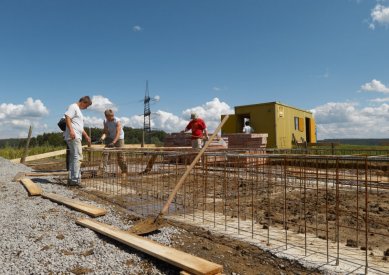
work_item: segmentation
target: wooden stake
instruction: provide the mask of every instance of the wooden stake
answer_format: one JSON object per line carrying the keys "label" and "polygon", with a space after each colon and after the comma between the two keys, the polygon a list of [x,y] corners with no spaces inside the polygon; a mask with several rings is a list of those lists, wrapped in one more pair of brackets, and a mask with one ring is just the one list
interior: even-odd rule
{"label": "wooden stake", "polygon": [[31,138],[32,132],[32,126],[30,125],[29,129],[28,136],[25,148],[24,153],[20,161],[20,163],[23,163],[24,164],[26,160],[27,155],[28,157],[29,146]]}

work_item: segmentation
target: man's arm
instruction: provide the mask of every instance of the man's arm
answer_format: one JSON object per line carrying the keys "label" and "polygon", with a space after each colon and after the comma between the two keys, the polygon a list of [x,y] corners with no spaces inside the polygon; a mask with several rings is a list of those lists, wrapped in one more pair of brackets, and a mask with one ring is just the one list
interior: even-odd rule
{"label": "man's arm", "polygon": [[203,128],[203,134],[205,139],[208,140],[209,138],[206,124],[205,124],[204,120],[201,120],[201,124]]}
{"label": "man's arm", "polygon": [[66,126],[69,130],[69,133],[70,137],[72,140],[75,139],[75,134],[74,130],[72,126],[72,122],[70,117],[67,115],[65,115]]}
{"label": "man's arm", "polygon": [[190,121],[184,130],[180,132],[184,133],[190,130],[191,128],[192,121]]}
{"label": "man's arm", "polygon": [[119,140],[120,136],[121,128],[121,124],[119,120],[117,123],[116,132],[116,134],[114,140],[111,142],[114,144]]}
{"label": "man's arm", "polygon": [[209,138],[207,129],[206,127],[203,131],[204,136],[207,141]]}
{"label": "man's arm", "polygon": [[91,140],[89,136],[88,135],[84,129],[82,133],[82,134],[85,138],[87,141],[88,145],[91,145]]}
{"label": "man's arm", "polygon": [[100,141],[104,141],[105,140],[107,135],[108,135],[108,128],[105,122],[104,122],[103,126],[104,125],[103,133],[101,137],[100,136]]}

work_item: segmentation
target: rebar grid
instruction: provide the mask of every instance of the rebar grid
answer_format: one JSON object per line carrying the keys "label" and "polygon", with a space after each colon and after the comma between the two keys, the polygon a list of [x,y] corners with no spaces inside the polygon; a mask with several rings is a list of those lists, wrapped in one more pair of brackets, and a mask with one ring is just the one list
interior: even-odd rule
{"label": "rebar grid", "polygon": [[[297,245],[303,248],[307,256],[314,248],[311,237],[323,240],[326,244],[319,252],[326,256],[327,264],[335,258],[335,265],[339,264],[345,245],[364,252],[364,266],[367,274],[370,261],[378,262],[389,272],[386,253],[389,253],[389,157],[365,156],[327,156],[279,154],[267,154],[263,151],[247,151],[243,153],[228,151],[206,153],[192,171],[169,208],[169,216],[181,216],[183,220],[221,227],[227,232],[242,235],[248,235],[253,239],[263,238],[268,245],[281,242],[285,249],[296,246],[293,236],[297,234],[302,238]],[[118,203],[143,216],[156,215],[160,210],[180,177],[196,155],[197,151],[162,151],[125,149],[121,150],[107,149],[93,150],[87,149],[83,172],[83,184],[92,191],[99,192],[114,202]],[[127,171],[126,175],[121,171],[119,161],[123,157]]]}

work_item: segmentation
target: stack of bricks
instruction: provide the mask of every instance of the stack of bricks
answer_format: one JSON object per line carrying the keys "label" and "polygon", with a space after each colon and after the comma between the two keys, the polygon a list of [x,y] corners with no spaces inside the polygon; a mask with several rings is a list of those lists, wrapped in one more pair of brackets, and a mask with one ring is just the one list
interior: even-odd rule
{"label": "stack of bricks", "polygon": [[[190,147],[192,146],[191,141],[191,134],[177,133],[173,133],[171,134],[166,136],[164,142],[164,147]],[[220,138],[219,137],[215,137],[215,139],[210,143],[209,148],[226,148],[227,146],[226,142]],[[209,132],[209,136],[213,135]],[[204,140],[205,144],[206,140]]]}
{"label": "stack of bricks", "polygon": [[[228,149],[239,149],[239,151],[243,149],[244,151],[240,153],[249,155],[252,154],[256,155],[261,154],[266,154],[267,138],[269,134],[253,133],[255,134],[236,133],[232,134],[227,134],[223,135],[223,138],[228,138]],[[239,166],[246,167],[252,165],[262,165],[267,163],[267,158],[250,158],[249,156],[245,157],[238,157],[232,156],[228,157],[228,161],[235,166]]]}
{"label": "stack of bricks", "polygon": [[171,134],[166,136],[164,140],[164,147],[191,147],[191,136],[190,134],[178,133],[171,133]]}
{"label": "stack of bricks", "polygon": [[[186,134],[182,133],[173,133],[166,136],[164,142],[164,147],[186,147],[191,148],[192,144],[191,143],[191,133]],[[207,150],[216,150],[223,149],[227,148],[227,145],[223,138],[215,137],[213,141],[209,145]],[[177,163],[182,163],[189,164],[193,161],[199,151],[194,151],[193,154],[185,155],[173,160],[179,162]],[[219,162],[225,162],[225,158],[220,156],[202,156],[207,158],[207,165],[218,165]],[[213,134],[209,133],[209,137]],[[203,158],[203,164],[205,161]],[[206,141],[204,139],[204,144]]]}
{"label": "stack of bricks", "polygon": [[266,148],[268,134],[262,134],[258,133],[258,134],[255,133],[251,134],[239,133],[235,133],[233,134],[226,134],[223,136],[228,138],[228,148],[235,149],[240,149],[244,148],[253,149]]}

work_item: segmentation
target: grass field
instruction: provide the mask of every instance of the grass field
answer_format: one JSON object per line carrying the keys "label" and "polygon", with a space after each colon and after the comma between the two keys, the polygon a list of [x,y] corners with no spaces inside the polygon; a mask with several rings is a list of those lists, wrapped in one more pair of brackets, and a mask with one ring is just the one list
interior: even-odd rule
{"label": "grass field", "polygon": [[385,145],[386,146],[380,145],[364,145],[342,144],[334,144],[333,147],[327,144],[324,145],[319,143],[317,145],[311,144],[307,149],[307,154],[318,155],[357,155],[376,156],[389,155],[389,146]]}
{"label": "grass field", "polygon": [[[5,147],[0,149],[0,157],[2,157],[8,159],[13,159],[20,158],[23,156],[24,152],[24,148]],[[29,151],[28,155],[30,156],[58,150],[66,149],[66,147],[64,146],[49,146],[45,145],[47,146],[39,146],[30,148]]]}

